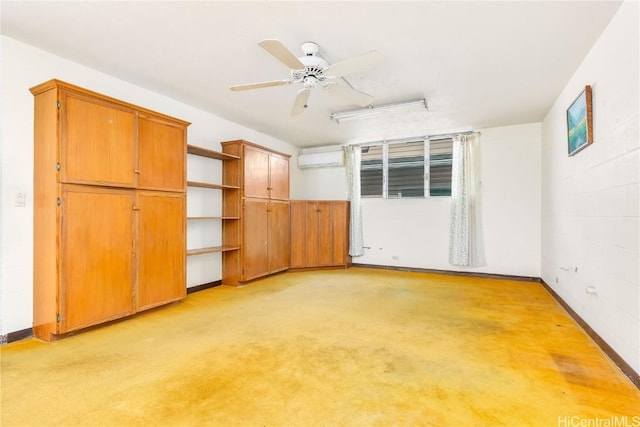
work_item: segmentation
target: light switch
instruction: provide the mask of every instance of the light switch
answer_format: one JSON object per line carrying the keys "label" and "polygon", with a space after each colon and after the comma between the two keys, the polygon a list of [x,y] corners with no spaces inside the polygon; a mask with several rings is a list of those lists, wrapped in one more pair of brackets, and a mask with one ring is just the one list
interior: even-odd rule
{"label": "light switch", "polygon": [[26,197],[24,192],[19,191],[15,193],[14,206],[17,207],[25,207],[26,201]]}

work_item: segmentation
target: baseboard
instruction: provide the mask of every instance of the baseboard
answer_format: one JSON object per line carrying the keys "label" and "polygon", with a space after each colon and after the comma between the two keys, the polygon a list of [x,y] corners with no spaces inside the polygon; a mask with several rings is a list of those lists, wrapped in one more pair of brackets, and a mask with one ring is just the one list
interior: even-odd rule
{"label": "baseboard", "polygon": [[27,328],[19,331],[11,332],[5,335],[0,335],[0,344],[6,344],[28,338],[33,336],[33,332],[32,328]]}
{"label": "baseboard", "polygon": [[219,280],[215,281],[187,288],[187,294],[189,294],[207,289],[214,287],[219,286],[222,284],[222,280]]}
{"label": "baseboard", "polygon": [[403,271],[428,273],[470,277],[486,278],[504,280],[532,282],[540,283],[541,279],[538,277],[523,276],[476,272],[460,271],[448,270],[428,269],[379,265],[359,264],[354,263],[353,267],[359,267],[381,269]]}
{"label": "baseboard", "polygon": [[639,390],[640,388],[640,375],[603,339],[559,296],[544,280],[540,280],[541,284],[549,293],[590,337],[630,380]]}

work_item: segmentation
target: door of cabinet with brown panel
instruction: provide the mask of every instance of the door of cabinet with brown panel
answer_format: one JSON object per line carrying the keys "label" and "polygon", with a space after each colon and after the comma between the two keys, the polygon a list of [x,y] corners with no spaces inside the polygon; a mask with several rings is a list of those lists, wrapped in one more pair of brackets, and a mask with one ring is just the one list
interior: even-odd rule
{"label": "door of cabinet with brown panel", "polygon": [[232,286],[289,268],[289,156],[243,140],[221,142],[224,153],[240,157],[237,162],[225,162],[223,166],[223,181],[228,182],[236,182],[241,187],[239,192],[223,194],[223,205],[225,212],[239,212],[240,219],[237,224],[223,223],[223,240],[230,242],[239,242],[240,248],[238,253],[223,254],[223,284]]}
{"label": "door of cabinet with brown panel", "polygon": [[347,267],[351,265],[351,258],[348,254],[349,228],[349,201],[291,200],[291,269],[334,267]]}
{"label": "door of cabinet with brown panel", "polygon": [[289,203],[285,201],[247,198],[244,202],[243,217],[244,228],[242,248],[243,256],[243,269],[242,281],[248,281],[265,275],[287,270],[289,267]]}
{"label": "door of cabinet with brown panel", "polygon": [[[72,331],[129,315],[141,310],[180,299],[185,296],[184,265],[184,249],[184,211],[186,130],[189,123],[57,80],[52,80],[31,88],[34,100],[34,335],[49,340]],[[150,272],[157,270],[169,273],[162,281]],[[166,235],[167,242],[158,241],[160,234]]]}
{"label": "door of cabinet with brown panel", "polygon": [[137,176],[137,188],[155,190],[185,192],[185,181],[186,157],[185,150],[186,140],[185,129],[174,125],[151,115],[138,113],[138,122],[137,167],[134,172]]}
{"label": "door of cabinet with brown panel", "polygon": [[186,290],[185,241],[185,194],[153,191],[138,191],[136,205],[138,228],[136,251],[138,258],[136,263],[137,271],[136,307],[138,311],[154,307],[184,298]]}
{"label": "door of cabinet with brown panel", "polygon": [[46,334],[39,334],[41,307],[51,306],[53,318],[48,319],[54,333],[65,333],[129,315],[135,312],[132,278],[135,274],[135,266],[132,261],[133,243],[135,239],[135,192],[131,190],[106,187],[65,184],[61,186],[60,223],[60,275],[44,278],[37,267],[40,260],[36,251],[36,269],[34,273],[37,285],[42,285],[45,280],[58,282],[59,306],[55,307],[55,301],[36,301],[34,324],[34,332],[39,338],[50,339]]}

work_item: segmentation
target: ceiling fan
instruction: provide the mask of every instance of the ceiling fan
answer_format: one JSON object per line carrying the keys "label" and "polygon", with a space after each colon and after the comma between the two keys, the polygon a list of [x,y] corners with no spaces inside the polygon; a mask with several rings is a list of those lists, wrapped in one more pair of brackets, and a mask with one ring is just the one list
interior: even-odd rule
{"label": "ceiling fan", "polygon": [[385,58],[383,52],[376,50],[332,64],[330,64],[318,54],[319,48],[315,42],[302,42],[301,49],[304,54],[302,57],[297,57],[286,48],[279,40],[271,39],[266,39],[257,43],[277,59],[290,68],[290,78],[286,79],[231,86],[230,91],[241,91],[274,86],[288,85],[292,83],[302,83],[303,88],[298,91],[290,115],[296,115],[302,113],[307,106],[307,102],[312,89],[319,86],[331,93],[359,106],[367,106],[373,102],[372,96],[345,85],[336,83],[336,80],[346,75],[366,70],[381,63]]}

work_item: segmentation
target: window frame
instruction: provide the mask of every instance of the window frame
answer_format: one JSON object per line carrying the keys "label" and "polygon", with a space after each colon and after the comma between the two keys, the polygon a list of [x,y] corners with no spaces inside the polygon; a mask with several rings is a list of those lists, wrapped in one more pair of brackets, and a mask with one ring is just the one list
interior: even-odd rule
{"label": "window frame", "polygon": [[[431,141],[453,140],[453,137],[448,137],[431,138],[390,141],[384,141],[367,144],[362,144],[361,147],[365,147],[382,146],[382,188],[381,195],[361,195],[361,198],[374,199],[401,199],[440,198],[451,197],[451,195],[431,195]],[[423,190],[423,196],[389,197],[388,191],[389,179],[389,146],[394,144],[409,143],[415,143],[423,141],[424,159]],[[362,169],[360,169],[360,175],[362,178]],[[362,158],[359,166],[362,167]],[[360,184],[362,189],[362,179]]]}

